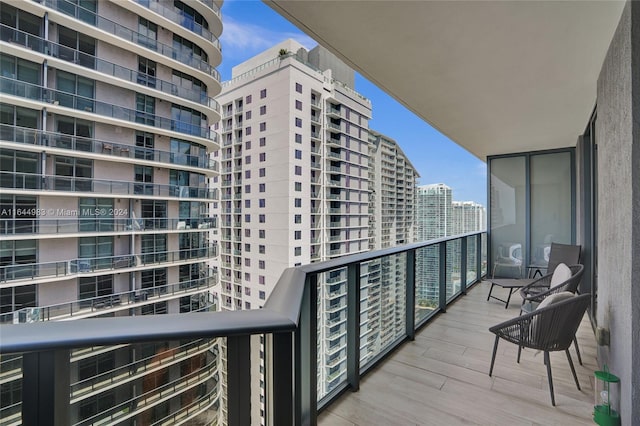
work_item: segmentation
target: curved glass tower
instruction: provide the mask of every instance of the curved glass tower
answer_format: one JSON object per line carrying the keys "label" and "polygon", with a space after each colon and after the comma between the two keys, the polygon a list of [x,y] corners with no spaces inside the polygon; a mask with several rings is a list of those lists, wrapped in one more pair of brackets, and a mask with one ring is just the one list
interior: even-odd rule
{"label": "curved glass tower", "polygon": [[[218,164],[210,154],[218,148],[217,135],[209,129],[221,116],[214,97],[222,90],[216,68],[221,61],[221,1],[139,0],[100,1],[84,0],[1,1],[0,150],[0,319],[5,323],[82,320],[90,317],[174,314],[216,309],[212,290],[219,280],[212,260],[217,256],[216,223],[210,212],[218,193],[208,185],[218,173]],[[89,348],[71,351],[70,418],[73,424],[114,423],[121,424],[216,423],[218,410],[218,342],[200,340]],[[1,358],[2,421],[20,420],[21,368],[17,359]]]}

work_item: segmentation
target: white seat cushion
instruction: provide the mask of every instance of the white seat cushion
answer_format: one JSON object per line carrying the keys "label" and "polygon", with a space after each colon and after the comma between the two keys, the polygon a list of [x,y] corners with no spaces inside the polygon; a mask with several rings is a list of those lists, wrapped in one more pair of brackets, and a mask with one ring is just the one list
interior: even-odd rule
{"label": "white seat cushion", "polygon": [[556,267],[551,278],[550,287],[554,287],[564,282],[569,279],[572,275],[571,269],[564,263],[559,263]]}
{"label": "white seat cushion", "polygon": [[541,309],[550,305],[556,303],[566,300],[575,296],[572,292],[561,292],[559,293],[553,294],[547,297],[537,306],[536,310]]}

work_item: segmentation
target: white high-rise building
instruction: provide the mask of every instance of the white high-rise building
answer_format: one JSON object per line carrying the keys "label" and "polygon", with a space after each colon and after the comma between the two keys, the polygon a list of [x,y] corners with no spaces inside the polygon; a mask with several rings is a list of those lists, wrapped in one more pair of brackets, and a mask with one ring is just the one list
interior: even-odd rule
{"label": "white high-rise building", "polygon": [[[287,40],[233,68],[232,80],[225,82],[219,99],[223,116],[219,128],[222,147],[220,151],[221,172],[218,183],[221,189],[220,215],[221,273],[220,299],[222,308],[232,310],[261,308],[285,268],[369,250],[369,148],[368,121],[371,116],[371,103],[338,78],[332,69],[339,69],[340,78],[347,80],[352,70],[319,46],[309,51],[293,40]],[[332,389],[346,373],[346,269],[327,272],[321,290],[319,311],[323,318],[320,323],[331,323],[332,327],[320,330],[319,363],[330,367],[319,370],[319,391],[321,395]],[[261,403],[252,405],[256,411]]]}
{"label": "white high-rise building", "polygon": [[[218,193],[207,184],[218,172],[218,163],[209,156],[220,147],[209,127],[221,117],[214,98],[221,88],[216,67],[220,62],[221,1],[39,1],[1,1],[0,154],[0,204],[0,308],[3,322],[64,321],[96,317],[178,313],[214,309],[213,291],[218,274],[209,264],[216,255],[215,223],[210,217],[210,207]],[[218,417],[218,350],[216,340],[177,341],[72,350],[71,355],[69,423],[121,423],[152,424],[170,421],[213,423]],[[20,417],[20,364],[3,355],[1,418],[9,424]]]}
{"label": "white high-rise building", "polygon": [[[369,234],[370,250],[376,250],[415,242],[414,212],[416,180],[419,175],[396,141],[375,131],[369,130],[370,152],[369,184],[371,193],[369,208],[370,220]],[[399,256],[368,262],[365,266],[369,274],[368,279],[361,282],[362,292],[366,291],[369,298],[365,313],[366,317],[361,326],[361,339],[367,343],[361,345],[361,362],[365,362],[381,349],[404,333],[405,328],[403,310],[406,295],[403,287],[395,284],[399,282],[404,282],[406,275],[404,259]]]}
{"label": "white high-rise building", "polygon": [[486,229],[486,209],[481,204],[471,201],[452,201],[452,235],[474,232],[480,231]]}
{"label": "white high-rise building", "polygon": [[[452,189],[443,183],[437,184],[425,185],[417,187],[416,202],[416,236],[419,242],[451,235],[453,223],[452,212]],[[416,260],[416,300],[424,306],[433,306],[438,299],[439,287],[439,258],[437,249],[433,247],[420,252]]]}
{"label": "white high-rise building", "polygon": [[370,238],[370,249],[375,250],[392,246],[411,243],[415,241],[415,225],[416,179],[420,176],[396,141],[371,129],[369,133],[370,149],[370,167],[369,172],[371,193],[369,234]]}
{"label": "white high-rise building", "polygon": [[453,218],[452,213],[452,189],[443,183],[418,186],[416,196],[416,229],[418,241],[422,241],[452,235]]}

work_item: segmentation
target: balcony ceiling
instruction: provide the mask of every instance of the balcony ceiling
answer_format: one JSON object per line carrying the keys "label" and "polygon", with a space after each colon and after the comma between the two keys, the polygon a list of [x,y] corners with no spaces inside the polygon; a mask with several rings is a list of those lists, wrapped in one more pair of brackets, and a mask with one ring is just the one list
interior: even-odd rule
{"label": "balcony ceiling", "polygon": [[603,60],[624,7],[624,1],[360,1],[274,0],[266,3],[412,111],[482,160],[488,155],[572,146],[583,131],[596,100],[596,83]]}

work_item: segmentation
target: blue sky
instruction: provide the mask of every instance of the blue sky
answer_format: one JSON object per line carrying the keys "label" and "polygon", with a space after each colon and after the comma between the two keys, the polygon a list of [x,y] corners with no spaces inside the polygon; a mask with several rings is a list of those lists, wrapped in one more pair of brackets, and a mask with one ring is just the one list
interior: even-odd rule
{"label": "blue sky", "polygon": [[[419,184],[444,183],[453,188],[453,199],[463,201],[470,200],[478,202],[486,206],[486,167],[484,163],[454,143],[360,75],[357,75],[355,89],[371,100],[373,108],[373,118],[369,123],[369,127],[396,140],[421,176]],[[222,8],[224,29],[221,39],[223,51],[223,62],[218,68],[224,81],[230,79],[232,67],[288,38],[293,38],[308,48],[314,47],[317,43],[260,1],[234,0],[226,0]]]}

